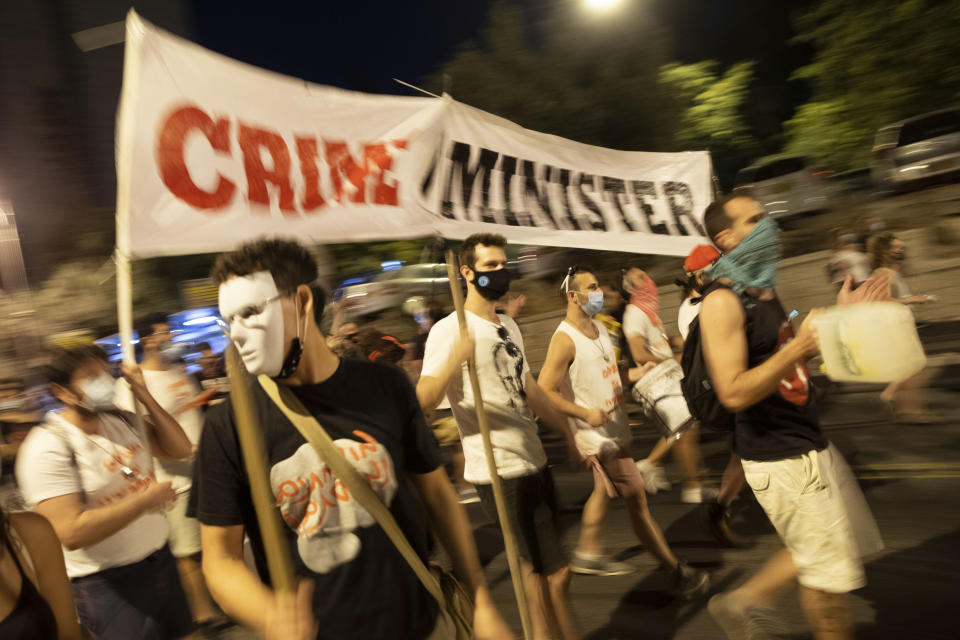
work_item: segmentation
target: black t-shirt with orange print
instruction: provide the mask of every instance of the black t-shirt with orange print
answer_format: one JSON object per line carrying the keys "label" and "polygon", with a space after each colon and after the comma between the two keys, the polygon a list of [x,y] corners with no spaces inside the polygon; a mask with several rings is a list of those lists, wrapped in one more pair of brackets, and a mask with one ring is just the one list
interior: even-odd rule
{"label": "black t-shirt with orange print", "polygon": [[[367,639],[424,638],[434,629],[438,606],[383,531],[364,508],[358,504],[255,381],[251,386],[267,449],[270,481],[297,575],[315,581],[314,609],[319,625],[318,639],[362,638]],[[441,466],[438,447],[423,417],[413,389],[403,373],[393,367],[343,358],[333,376],[320,384],[291,387],[304,406],[315,416],[344,455],[385,502],[418,555],[426,561],[431,551],[427,516],[406,474],[426,474]],[[229,401],[209,410],[199,444],[190,509],[204,525],[222,526],[243,525],[251,541],[256,564],[262,576],[267,576],[265,556]]]}

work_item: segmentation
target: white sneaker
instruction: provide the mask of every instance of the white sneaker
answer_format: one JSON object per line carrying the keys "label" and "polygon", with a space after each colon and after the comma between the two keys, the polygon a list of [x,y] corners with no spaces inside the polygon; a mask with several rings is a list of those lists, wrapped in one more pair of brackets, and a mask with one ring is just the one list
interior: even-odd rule
{"label": "white sneaker", "polygon": [[719,493],[718,488],[698,486],[689,488],[684,487],[681,492],[681,502],[691,504],[698,504],[708,502],[715,500]]}
{"label": "white sneaker", "polygon": [[636,466],[643,478],[647,492],[651,494],[655,494],[660,490],[670,490],[671,484],[666,478],[665,472],[662,467],[655,466],[645,459],[636,462]]}

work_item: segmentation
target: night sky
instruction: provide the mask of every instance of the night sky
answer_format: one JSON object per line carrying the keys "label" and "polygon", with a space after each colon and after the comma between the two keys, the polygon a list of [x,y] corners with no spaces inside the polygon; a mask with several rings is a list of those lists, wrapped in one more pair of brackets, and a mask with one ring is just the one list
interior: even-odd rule
{"label": "night sky", "polygon": [[[410,90],[391,81],[395,76],[412,83],[437,70],[462,45],[479,36],[493,0],[409,0],[405,2],[295,2],[288,0],[257,3],[258,11],[241,9],[255,3],[238,3],[233,0],[194,0],[197,38],[202,45],[245,62],[318,83],[369,92],[410,94]],[[648,5],[651,19],[659,21],[672,36],[674,58],[683,63],[715,58],[725,65],[750,58],[759,61],[755,89],[765,100],[776,99],[783,120],[809,96],[804,84],[786,81],[793,70],[808,60],[812,52],[805,46],[790,46],[792,14],[816,4],[815,0],[620,0],[624,2],[642,2]],[[538,19],[560,2],[580,0],[514,0],[511,4],[522,8],[533,32]]]}

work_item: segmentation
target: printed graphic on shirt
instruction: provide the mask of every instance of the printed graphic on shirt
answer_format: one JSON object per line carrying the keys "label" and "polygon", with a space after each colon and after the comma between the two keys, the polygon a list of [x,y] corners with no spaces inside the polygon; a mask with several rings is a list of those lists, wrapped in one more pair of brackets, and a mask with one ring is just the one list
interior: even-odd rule
{"label": "printed graphic on shirt", "polygon": [[510,407],[516,410],[520,410],[526,407],[523,383],[524,357],[520,348],[505,333],[505,329],[501,329],[501,340],[496,342],[493,347],[493,360],[498,379],[508,393]]}
{"label": "printed graphic on shirt", "polygon": [[[806,406],[809,395],[809,377],[805,361],[795,364],[793,372],[780,380],[779,391],[783,398],[797,406]],[[781,325],[778,336],[777,351],[794,337],[795,333],[789,321],[784,321]]]}
{"label": "printed graphic on shirt", "polygon": [[[354,531],[361,527],[375,526],[375,520],[365,508],[360,505],[322,460],[310,444],[305,443],[290,457],[274,465],[270,473],[271,486],[283,519],[298,536],[297,545],[299,554],[305,565],[315,572],[322,574],[354,559],[360,553],[361,541]],[[368,482],[383,502],[389,507],[397,491],[398,484],[392,460],[386,448],[365,432],[356,429],[353,434],[363,441],[342,438],[334,441],[340,452]]]}
{"label": "printed graphic on shirt", "polygon": [[[144,449],[140,442],[136,442],[127,447],[114,446],[115,452],[113,456],[103,454],[101,462],[102,466],[109,474],[123,477],[125,484],[115,492],[99,496],[96,501],[99,506],[106,506],[144,489],[155,479],[151,470],[145,469],[138,464],[138,460]],[[133,472],[132,477],[128,478],[123,473],[123,466]],[[97,452],[91,449],[90,453],[97,456]]]}

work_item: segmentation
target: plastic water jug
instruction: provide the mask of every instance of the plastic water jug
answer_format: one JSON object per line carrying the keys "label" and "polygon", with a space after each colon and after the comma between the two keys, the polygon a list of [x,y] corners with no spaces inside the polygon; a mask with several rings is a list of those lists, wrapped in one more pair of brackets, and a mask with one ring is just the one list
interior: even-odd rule
{"label": "plastic water jug", "polygon": [[916,330],[915,318],[908,306],[895,302],[878,302],[844,305],[831,307],[813,319],[813,324],[817,331],[827,376],[836,381],[887,383],[906,379],[920,371],[926,365],[926,357]]}

